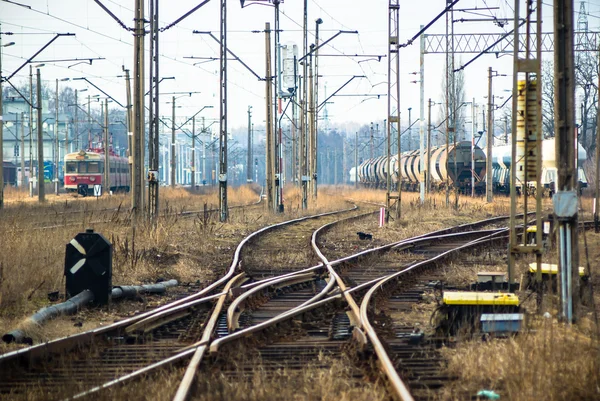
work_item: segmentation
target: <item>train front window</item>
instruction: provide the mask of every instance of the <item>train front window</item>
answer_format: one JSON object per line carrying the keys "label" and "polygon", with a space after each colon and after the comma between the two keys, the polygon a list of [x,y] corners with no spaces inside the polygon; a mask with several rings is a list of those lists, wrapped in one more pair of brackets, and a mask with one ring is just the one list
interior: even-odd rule
{"label": "train front window", "polygon": [[66,165],[66,173],[69,174],[77,173],[77,163],[75,162],[67,162]]}
{"label": "train front window", "polygon": [[88,166],[87,172],[90,173],[101,173],[101,163],[99,162],[89,162],[87,168]]}

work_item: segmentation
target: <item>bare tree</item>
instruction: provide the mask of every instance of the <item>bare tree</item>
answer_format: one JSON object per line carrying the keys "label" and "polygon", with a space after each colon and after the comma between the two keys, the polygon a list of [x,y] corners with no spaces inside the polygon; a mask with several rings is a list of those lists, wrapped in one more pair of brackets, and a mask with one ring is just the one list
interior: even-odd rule
{"label": "bare tree", "polygon": [[[456,140],[464,140],[467,136],[464,130],[465,122],[465,113],[466,115],[464,104],[466,100],[465,81],[464,70],[460,70],[454,74],[455,89],[453,94],[451,83],[448,87],[449,98],[448,99],[448,105],[450,114],[449,127],[454,129],[457,135]],[[441,114],[447,119],[446,102],[446,75],[444,74],[442,78],[441,87],[441,95],[442,103],[440,107]],[[446,134],[446,125],[445,123],[440,126],[440,130]],[[452,132],[450,132],[449,141],[453,142],[454,138]],[[445,144],[445,138],[441,141]],[[454,116],[451,115],[454,111]],[[459,132],[459,127],[462,130]]]}
{"label": "bare tree", "polygon": [[553,62],[549,60],[542,61],[542,130],[544,138],[551,138],[555,136],[554,103],[554,71]]}
{"label": "bare tree", "polygon": [[578,134],[579,141],[588,154],[589,159],[594,153],[596,145],[596,117],[598,109],[598,90],[597,86],[598,74],[598,61],[591,53],[582,51],[577,53],[577,57],[575,65],[575,75],[577,87],[577,96],[579,101],[580,123]]}

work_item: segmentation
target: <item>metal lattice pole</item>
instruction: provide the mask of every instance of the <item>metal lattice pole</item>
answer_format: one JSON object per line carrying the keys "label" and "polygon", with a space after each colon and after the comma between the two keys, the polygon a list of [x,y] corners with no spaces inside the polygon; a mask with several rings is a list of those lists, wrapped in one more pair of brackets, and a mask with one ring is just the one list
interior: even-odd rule
{"label": "metal lattice pole", "polygon": [[220,17],[220,111],[219,162],[219,198],[220,220],[222,222],[226,221],[228,217],[227,186],[227,117],[227,35],[226,0],[221,0],[220,8],[221,12]]}

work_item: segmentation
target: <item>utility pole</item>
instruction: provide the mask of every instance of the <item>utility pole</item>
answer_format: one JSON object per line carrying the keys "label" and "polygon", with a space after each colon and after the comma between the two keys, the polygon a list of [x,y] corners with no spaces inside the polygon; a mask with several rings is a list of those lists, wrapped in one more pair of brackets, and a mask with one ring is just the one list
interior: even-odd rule
{"label": "utility pole", "polygon": [[[419,177],[420,187],[420,201],[422,205],[425,200],[425,154],[424,156],[425,148],[424,140],[425,132],[424,128],[425,120],[424,115],[425,111],[424,94],[425,91],[424,86],[424,61],[425,39],[423,34],[420,37],[420,78],[420,124],[419,129],[420,171]],[[421,25],[420,27],[421,31],[425,26]],[[430,169],[427,166],[427,171]]]}
{"label": "utility pole", "polygon": [[428,112],[427,135],[427,147],[426,154],[427,152],[426,173],[425,177],[426,183],[426,190],[429,195],[431,188],[431,130],[431,115],[432,101],[430,97],[428,100]]}
{"label": "utility pole", "polygon": [[[203,150],[203,154],[202,159],[203,159],[202,164],[202,183],[204,187],[206,180],[207,182],[206,167],[206,149],[207,143],[203,141],[203,147],[202,145]],[[206,134],[205,121],[205,117],[202,117],[202,131],[201,129],[202,134]]]}
{"label": "utility pole", "polygon": [[227,179],[228,168],[227,153],[227,116],[227,24],[227,11],[226,0],[221,0],[220,3],[220,115],[219,156],[219,199],[220,221],[225,222],[228,218]]}
{"label": "utility pole", "polygon": [[247,183],[252,183],[252,162],[253,158],[252,153],[252,148],[251,117],[251,112],[252,106],[248,106],[248,128],[247,126],[248,132],[248,138],[247,161],[247,167],[246,165],[247,173]]}
{"label": "utility pole", "polygon": [[[45,194],[44,171],[43,139],[42,122],[42,110],[41,87],[41,73],[39,68],[36,69],[37,79],[37,129],[38,151],[38,202],[45,202]],[[3,181],[0,181],[0,182],[3,188]],[[4,180],[1,177],[0,180]]]}
{"label": "utility pole", "polygon": [[[132,197],[132,209],[135,216],[140,217],[144,209],[143,194],[145,187],[143,184],[143,168],[144,170],[143,157],[145,124],[144,109],[145,104],[144,99],[144,39],[145,35],[144,18],[144,0],[135,0],[135,7],[134,55],[134,69],[133,112],[132,161],[132,173],[131,177]],[[150,216],[154,211],[149,208]]]}
{"label": "utility pole", "polygon": [[[34,170],[33,163],[33,71],[33,67],[30,63],[29,67],[30,71],[29,80],[30,90],[29,113],[29,196],[33,198],[33,174]],[[0,102],[2,101],[0,98]]]}
{"label": "utility pole", "polygon": [[92,96],[88,95],[88,104],[87,102],[88,110],[87,114],[88,118],[88,143],[87,148],[90,149],[92,148],[92,142],[91,123],[91,97]]}
{"label": "utility pole", "polygon": [[280,41],[279,37],[280,33],[280,27],[279,10],[280,0],[273,0],[275,10],[274,21],[275,32],[274,33],[274,61],[273,88],[273,128],[274,136],[273,140],[274,144],[274,173],[275,181],[274,185],[275,195],[274,194],[276,212],[281,213],[284,211],[283,198],[283,185],[284,181],[283,166],[283,153],[282,130],[280,125],[279,114],[280,88],[279,83],[281,79]]}
{"label": "utility pole", "polygon": [[319,91],[319,73],[318,68],[319,44],[319,26],[324,22],[320,17],[315,21],[316,27],[315,26],[314,69],[314,85],[313,108],[314,128],[312,142],[312,151],[313,157],[312,161],[313,165],[312,173],[313,185],[313,198],[316,199],[318,194],[318,163],[317,165],[318,157],[318,117],[319,109],[318,111],[319,99],[318,95]]}
{"label": "utility pole", "polygon": [[[160,205],[159,204],[160,179],[159,175],[160,155],[160,126],[159,122],[160,110],[160,81],[159,68],[160,64],[159,39],[159,0],[149,0],[150,31],[150,64],[148,69],[149,75],[148,83],[149,89],[149,129],[148,152],[149,157],[148,168],[148,198],[147,215],[150,221],[155,225],[158,217]],[[142,163],[142,171],[140,176],[143,184],[144,171]],[[143,144],[140,150],[143,158],[144,149]]]}
{"label": "utility pole", "polygon": [[79,149],[79,131],[78,110],[79,109],[78,102],[78,91],[79,90],[75,89],[75,137],[73,138],[74,142],[74,150],[76,153]]}
{"label": "utility pole", "polygon": [[[130,75],[130,70],[123,67],[125,74],[127,104],[126,112],[127,128],[128,133],[127,134],[128,147],[127,150],[129,174],[130,180],[132,176],[132,164],[133,158],[132,156],[133,146],[132,142],[133,138],[133,124],[132,111],[131,96]],[[136,201],[133,195],[133,191],[130,190],[131,194],[132,210]],[[129,184],[131,188],[133,183],[132,184],[131,180]]]}
{"label": "utility pole", "polygon": [[59,106],[58,104],[59,100],[59,96],[58,79],[56,79],[56,85],[55,118],[54,127],[55,143],[55,147],[54,164],[55,162],[54,171],[54,179],[55,195],[58,196],[59,194],[59,177],[58,173],[59,163],[59,153],[60,155],[59,146],[58,128],[59,120]]}
{"label": "utility pole", "polygon": [[408,137],[408,147],[407,151],[412,151],[412,139],[411,141],[412,133],[412,117],[411,115],[412,107],[409,107],[408,110],[408,120],[409,118],[408,127],[408,133],[407,131]]}
{"label": "utility pole", "polygon": [[493,136],[493,132],[492,109],[493,105],[492,82],[492,67],[488,67],[488,99],[487,122],[487,152],[486,157],[488,161],[486,164],[486,202],[491,203],[493,199],[492,182],[492,164],[491,162],[492,158]]}
{"label": "utility pole", "polygon": [[[595,181],[596,193],[594,199],[594,231],[600,234],[600,218],[598,217],[600,214],[600,113],[596,113],[596,177]],[[600,95],[598,98],[598,110],[600,110]],[[598,85],[600,85],[600,73],[598,76]],[[598,52],[598,60],[600,63],[600,52]]]}
{"label": "utility pole", "polygon": [[170,171],[170,184],[171,188],[175,188],[176,180],[176,155],[175,140],[176,142],[175,133],[175,113],[176,103],[175,105],[176,99],[174,95],[172,98],[172,118],[171,141],[171,148]]}
{"label": "utility pole", "polygon": [[275,154],[274,147],[274,140],[272,106],[272,87],[271,56],[270,23],[265,23],[265,39],[266,43],[265,47],[266,57],[266,137],[266,170],[267,202],[267,207],[269,211],[274,211],[275,198],[274,195],[274,158]]}
{"label": "utility pole", "polygon": [[[476,107],[475,98],[472,99],[471,109],[472,123],[471,121],[472,128],[471,149],[471,197],[475,197],[475,160],[474,156],[475,152],[475,136],[477,131],[476,124]],[[486,159],[490,162],[485,164],[491,164],[491,156]]]}
{"label": "utility pole", "polygon": [[313,57],[315,45],[311,43],[309,54],[309,79],[308,81],[309,97],[308,101],[309,105],[309,158],[312,195],[313,199],[315,198],[316,190],[316,146],[314,142],[316,138],[316,135],[314,131],[316,127],[315,122],[315,101],[314,71],[313,67],[314,59]]}
{"label": "utility pole", "polygon": [[[446,131],[446,151],[449,155],[449,137],[451,128],[450,117],[450,106],[451,108],[450,99],[450,60],[449,25],[450,13],[446,12],[445,14],[446,20],[446,30],[445,34],[446,42],[446,51],[445,70],[445,105],[446,117],[445,121]],[[449,196],[450,186],[449,174],[447,174],[446,173],[445,194],[445,199],[446,207],[448,208],[450,204]],[[446,157],[446,171],[449,173],[448,164],[448,157]]]}
{"label": "utility pole", "polygon": [[104,173],[105,193],[110,196],[110,152],[109,137],[108,114],[108,99],[106,97],[104,107],[104,168]]}
{"label": "utility pole", "polygon": [[359,166],[358,161],[358,132],[356,132],[355,135],[354,159],[355,170],[354,173],[354,186],[356,190],[358,187],[358,170]]}
{"label": "utility pole", "polygon": [[577,154],[574,131],[575,113],[574,37],[573,30],[573,0],[554,0],[554,41],[555,45],[554,62],[554,70],[556,86],[555,93],[555,112],[556,156],[558,171],[557,192],[553,199],[555,214],[559,221],[558,230],[559,236],[558,249],[561,284],[562,316],[568,324],[577,319],[578,304],[579,263],[578,242],[578,215],[577,174],[576,160]]}
{"label": "utility pole", "polygon": [[[397,197],[391,194],[391,182],[386,193],[386,217],[389,217],[389,212],[391,208],[391,200],[396,199],[396,205],[395,216],[397,221],[401,216],[401,187],[402,175],[400,166],[401,162],[400,117],[400,89],[399,70],[400,66],[399,59],[399,0],[390,0],[388,7],[388,58],[387,78],[388,83],[387,100],[387,128],[388,142],[391,144],[392,135],[395,130],[397,134],[398,181],[397,185],[398,193]],[[356,139],[356,148],[358,148],[358,142]],[[392,169],[390,165],[389,172]],[[356,177],[356,186],[358,181]]]}
{"label": "utility pole", "polygon": [[[300,154],[301,177],[302,183],[302,209],[305,210],[308,208],[308,187],[309,183],[308,160],[308,116],[307,112],[308,102],[308,93],[307,89],[308,85],[308,71],[307,59],[305,58],[302,64],[303,66],[302,83],[301,121]],[[304,0],[303,5],[303,55],[308,54],[308,32],[307,9],[308,0]]]}
{"label": "utility pole", "polygon": [[193,116],[192,121],[192,139],[191,162],[191,185],[192,191],[195,191],[196,187],[196,141],[195,120],[195,116]]}
{"label": "utility pole", "polygon": [[21,144],[20,148],[21,168],[21,186],[20,184],[21,189],[25,189],[25,154],[24,149],[25,143],[24,124],[25,120],[24,119],[24,112],[21,112]]}
{"label": "utility pole", "polygon": [[373,159],[374,157],[374,124],[375,123],[371,122],[370,129],[370,137],[369,141],[370,145],[370,159]]}

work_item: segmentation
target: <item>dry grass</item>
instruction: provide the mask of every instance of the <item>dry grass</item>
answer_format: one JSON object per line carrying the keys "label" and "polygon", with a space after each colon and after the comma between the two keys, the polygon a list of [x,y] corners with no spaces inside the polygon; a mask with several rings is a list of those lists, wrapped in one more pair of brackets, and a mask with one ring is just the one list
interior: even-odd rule
{"label": "dry grass", "polygon": [[202,372],[198,378],[198,386],[194,400],[209,401],[227,401],[232,400],[243,401],[266,400],[270,401],[305,400],[344,401],[372,401],[389,399],[385,389],[379,382],[375,384],[353,377],[356,372],[350,361],[320,355],[318,362],[308,363],[301,369],[291,369],[284,366],[275,370],[265,368],[259,359],[253,363],[254,368],[250,372],[234,371],[230,374],[225,375],[221,372],[216,372],[206,378]]}
{"label": "dry grass", "polygon": [[[312,202],[308,210],[288,208],[284,215],[274,215],[259,205],[230,210],[230,219],[227,224],[219,223],[218,212],[210,212],[205,215],[202,211],[205,203],[209,209],[216,207],[218,198],[214,190],[190,192],[184,189],[161,188],[161,214],[156,228],[142,221],[133,229],[127,213],[110,213],[110,222],[91,224],[90,221],[99,220],[97,210],[129,205],[129,195],[123,194],[98,199],[78,198],[62,194],[57,201],[52,194],[46,204],[14,201],[1,211],[0,262],[0,332],[5,332],[20,325],[25,317],[50,304],[45,294],[58,290],[64,292],[63,270],[65,246],[77,233],[90,226],[103,235],[114,245],[113,285],[152,283],[160,279],[176,279],[182,282],[199,282],[199,286],[205,285],[221,275],[229,265],[233,251],[243,237],[263,226],[303,215],[345,208],[349,206],[340,195],[321,193],[317,201]],[[149,297],[142,303],[128,303],[126,308],[115,302],[110,311],[96,310],[78,315],[85,317],[74,322],[80,327],[74,327],[70,317],[61,318],[39,330],[32,329],[39,341],[88,329],[152,307],[170,297]],[[230,189],[228,195],[230,206],[252,203],[258,199],[256,188],[244,187]],[[87,211],[70,220],[79,223],[49,230],[22,230],[46,216],[46,221],[53,224],[60,223],[64,212],[70,217],[75,210]],[[188,218],[177,217],[172,213],[190,210],[200,212]],[[298,195],[297,190],[286,191],[286,200]],[[16,347],[0,344],[0,353]]]}
{"label": "dry grass", "polygon": [[505,399],[516,401],[542,400],[553,401],[596,400],[600,392],[600,351],[597,341],[593,341],[578,333],[576,329],[567,327],[549,319],[542,322],[536,322],[532,325],[533,331],[510,340],[494,340],[487,342],[470,342],[462,344],[455,349],[446,349],[444,352],[449,359],[448,372],[459,379],[439,397],[444,400],[466,399],[481,389],[493,389]]}
{"label": "dry grass", "polygon": [[[264,211],[260,206],[232,209],[230,224],[219,223],[217,213],[200,214],[186,219],[167,214],[175,209],[201,210],[206,202],[209,208],[214,207],[210,202],[217,198],[214,193],[190,195],[187,191],[165,189],[161,198],[163,208],[156,229],[143,221],[133,229],[127,216],[117,215],[111,222],[94,224],[93,228],[104,235],[114,245],[113,274],[113,284],[131,284],[152,283],[159,279],[175,278],[181,282],[208,282],[221,273],[230,261],[232,251],[243,236],[267,222]],[[61,227],[48,230],[15,230],[33,220],[41,213],[63,206],[61,210],[68,212],[79,207],[88,200],[74,199],[66,204],[28,205],[10,205],[5,211],[11,218],[0,219],[0,247],[3,251],[0,255],[0,331],[4,332],[18,325],[24,317],[49,304],[46,294],[51,291],[64,291],[64,280],[63,272],[65,245],[75,235],[89,226],[90,213],[80,214],[81,223],[76,226]],[[99,324],[152,306],[152,297],[149,303],[134,305],[123,310],[116,304],[107,316],[89,316],[88,320]],[[252,202],[258,199],[257,193],[246,187],[230,190],[229,197],[232,205]],[[64,325],[66,331],[53,330],[51,324],[40,339],[45,339],[89,328],[89,323],[80,328],[74,328],[72,324]],[[109,207],[128,200],[124,194],[98,200],[98,207]],[[7,349],[0,345],[0,352]]]}

